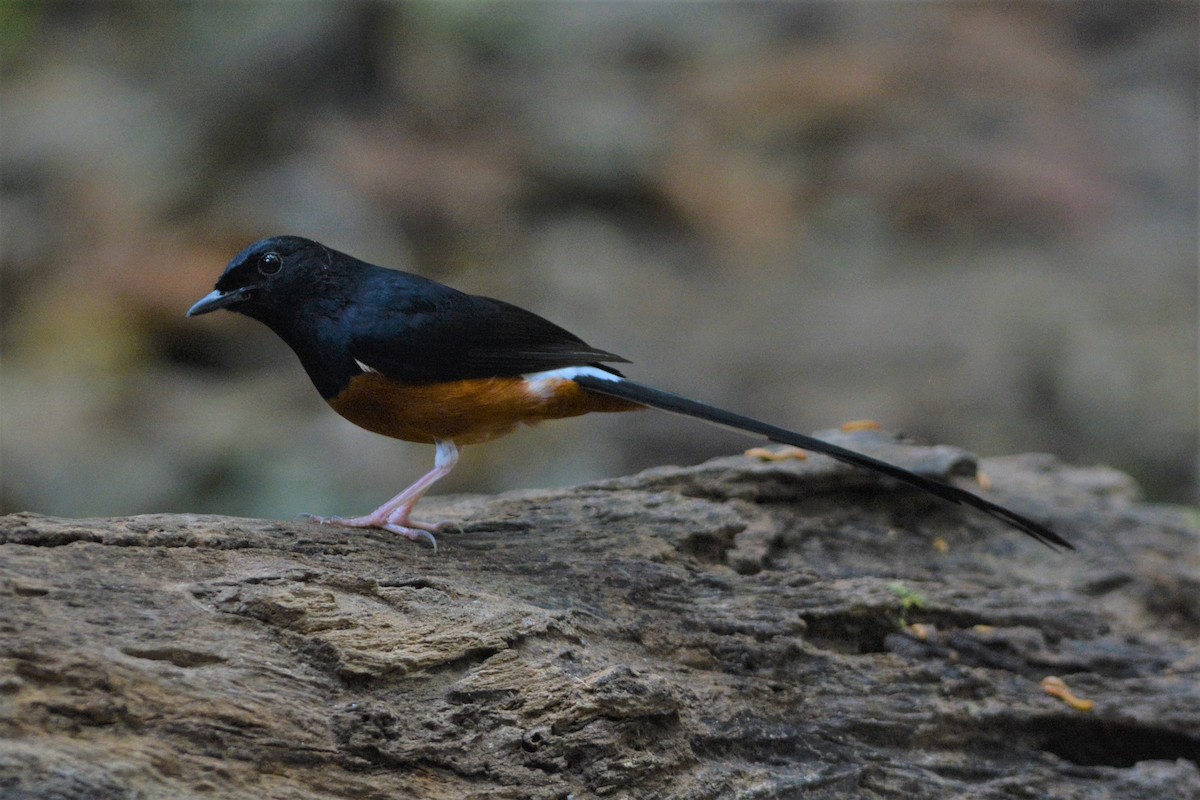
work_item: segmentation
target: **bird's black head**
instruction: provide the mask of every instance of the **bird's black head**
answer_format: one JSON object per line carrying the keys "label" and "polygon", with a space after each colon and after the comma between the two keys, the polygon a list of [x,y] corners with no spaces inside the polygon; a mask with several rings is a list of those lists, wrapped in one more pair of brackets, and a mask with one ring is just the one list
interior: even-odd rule
{"label": "bird's black head", "polygon": [[234,257],[216,283],[215,290],[196,303],[186,314],[190,317],[221,309],[236,311],[263,321],[269,321],[302,305],[302,301],[317,294],[321,284],[329,280],[329,272],[337,254],[314,241],[294,236],[279,236],[258,241]]}

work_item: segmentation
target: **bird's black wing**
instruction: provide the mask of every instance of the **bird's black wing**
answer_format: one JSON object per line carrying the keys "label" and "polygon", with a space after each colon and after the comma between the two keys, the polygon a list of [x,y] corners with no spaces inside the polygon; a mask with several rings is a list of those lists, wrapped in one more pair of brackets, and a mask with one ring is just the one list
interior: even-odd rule
{"label": "bird's black wing", "polygon": [[623,357],[591,347],[577,336],[535,314],[499,300],[466,294],[424,278],[391,270],[381,270],[363,283],[351,317],[350,352],[361,364],[403,383],[422,384],[491,377],[504,377],[574,366],[594,365],[615,373],[611,367],[603,367],[601,362],[627,362]]}

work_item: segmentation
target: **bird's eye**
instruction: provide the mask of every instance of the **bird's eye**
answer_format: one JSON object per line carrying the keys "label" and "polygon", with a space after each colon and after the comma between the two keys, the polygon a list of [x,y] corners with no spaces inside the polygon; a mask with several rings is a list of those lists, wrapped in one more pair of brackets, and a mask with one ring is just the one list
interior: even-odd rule
{"label": "bird's eye", "polygon": [[258,265],[258,271],[264,275],[272,275],[280,271],[282,264],[282,259],[276,252],[269,252],[264,254],[259,258]]}

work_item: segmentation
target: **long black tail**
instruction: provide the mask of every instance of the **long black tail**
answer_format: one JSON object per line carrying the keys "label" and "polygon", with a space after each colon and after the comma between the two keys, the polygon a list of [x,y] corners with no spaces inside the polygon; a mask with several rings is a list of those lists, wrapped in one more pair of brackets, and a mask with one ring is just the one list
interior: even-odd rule
{"label": "long black tail", "polygon": [[824,454],[842,462],[881,473],[924,490],[946,500],[971,506],[1018,529],[1047,546],[1074,549],[1070,543],[1045,526],[1022,515],[947,483],[920,475],[888,463],[827,442],[650,387],[624,380],[611,380],[578,374],[574,380],[587,390],[624,399],[650,407],[695,418],[715,424],[763,436],[772,441]]}

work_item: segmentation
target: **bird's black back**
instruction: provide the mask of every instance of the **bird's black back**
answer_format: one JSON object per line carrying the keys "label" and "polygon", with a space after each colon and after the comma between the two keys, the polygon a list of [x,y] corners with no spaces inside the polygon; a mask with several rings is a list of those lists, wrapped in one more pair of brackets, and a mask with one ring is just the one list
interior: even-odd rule
{"label": "bird's black back", "polygon": [[[234,258],[216,287],[228,291],[251,282],[257,285],[246,301],[230,308],[262,321],[294,349],[322,396],[332,398],[366,367],[404,384],[429,384],[490,377],[507,377],[565,367],[592,365],[615,373],[600,362],[625,362],[624,358],[589,346],[577,336],[538,315],[499,300],[468,294],[420,276],[375,266],[301,237],[276,237],[258,242]],[[256,267],[269,252],[282,258],[282,268],[264,277]]]}

